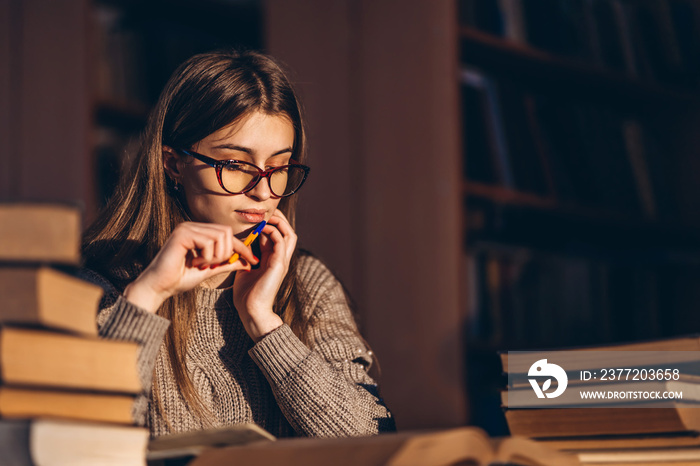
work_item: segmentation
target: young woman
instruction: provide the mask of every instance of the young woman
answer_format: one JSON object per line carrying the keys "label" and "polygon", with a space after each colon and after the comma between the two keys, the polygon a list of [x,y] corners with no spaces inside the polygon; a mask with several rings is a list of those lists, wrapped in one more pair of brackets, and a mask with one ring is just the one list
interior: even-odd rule
{"label": "young woman", "polygon": [[[136,422],[148,424],[153,436],[252,421],[279,437],[368,435],[395,429],[393,419],[379,395],[377,384],[367,373],[374,359],[357,329],[342,286],[323,264],[298,248],[294,227],[295,193],[306,179],[304,126],[299,104],[290,83],[273,59],[257,52],[215,52],[192,57],[179,68],[167,84],[150,117],[138,155],[110,203],[84,235],[85,277],[103,286],[106,291],[97,321],[103,338],[137,341],[141,346],[138,364],[145,390],[135,410]],[[267,222],[256,242],[255,252],[242,241],[263,219]],[[241,258],[229,264],[234,252]]]}

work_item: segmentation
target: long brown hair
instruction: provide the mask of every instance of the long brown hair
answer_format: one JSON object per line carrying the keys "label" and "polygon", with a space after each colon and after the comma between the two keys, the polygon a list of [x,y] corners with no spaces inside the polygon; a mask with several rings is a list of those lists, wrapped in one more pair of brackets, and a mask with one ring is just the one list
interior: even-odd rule
{"label": "long brown hair", "polygon": [[[163,166],[162,156],[163,146],[188,148],[212,133],[255,111],[287,117],[294,126],[295,137],[292,158],[303,164],[306,157],[306,142],[301,108],[292,86],[279,65],[269,56],[256,52],[220,51],[193,56],[178,68],[166,85],[149,118],[138,153],[129,170],[124,174],[114,195],[83,237],[83,253],[86,266],[103,274],[122,290],[150,263],[177,225],[188,219],[185,204],[171,188]],[[186,370],[188,332],[195,317],[196,291],[192,290],[167,299],[156,313],[172,321],[165,342],[175,380],[186,402],[206,424],[211,418],[211,413],[202,403]],[[306,332],[308,321],[301,313],[295,282],[298,253],[295,252],[286,276],[277,295],[274,310],[304,343],[310,342]],[[295,195],[282,199],[278,207],[295,228]],[[156,407],[168,421],[156,391]]]}

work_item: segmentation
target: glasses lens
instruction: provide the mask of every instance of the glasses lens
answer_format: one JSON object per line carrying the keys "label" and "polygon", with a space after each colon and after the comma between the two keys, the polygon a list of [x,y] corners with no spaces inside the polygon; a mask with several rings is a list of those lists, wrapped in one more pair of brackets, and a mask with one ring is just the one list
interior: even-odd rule
{"label": "glasses lens", "polygon": [[271,191],[275,196],[282,197],[292,194],[298,189],[299,189],[304,180],[305,175],[305,171],[303,168],[296,166],[285,166],[273,171],[269,178]]}
{"label": "glasses lens", "polygon": [[231,163],[224,166],[221,172],[222,183],[226,190],[233,193],[239,193],[251,188],[259,176],[259,171],[253,166],[241,163]]}

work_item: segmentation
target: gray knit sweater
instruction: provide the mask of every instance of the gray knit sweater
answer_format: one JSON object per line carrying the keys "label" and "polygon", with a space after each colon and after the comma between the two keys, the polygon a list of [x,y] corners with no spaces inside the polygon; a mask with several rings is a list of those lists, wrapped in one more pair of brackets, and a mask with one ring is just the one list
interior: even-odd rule
{"label": "gray knit sweater", "polygon": [[[311,343],[307,348],[285,323],[255,344],[246,332],[232,303],[232,289],[198,289],[196,320],[188,344],[187,369],[200,398],[214,415],[215,427],[252,421],[278,437],[301,436],[324,437],[366,435],[395,430],[394,419],[379,395],[377,383],[367,374],[374,358],[361,339],[341,285],[324,265],[312,256],[302,255],[297,272],[303,311],[309,315]],[[105,338],[134,341],[142,345],[138,363],[144,391],[134,407],[135,422],[149,425],[152,436],[199,429],[206,427],[187,405],[177,388],[163,340],[170,321],[129,303],[118,290],[98,274],[85,269],[82,277],[104,286],[105,294],[98,316],[99,334]],[[151,401],[157,389],[169,422],[169,426]]]}

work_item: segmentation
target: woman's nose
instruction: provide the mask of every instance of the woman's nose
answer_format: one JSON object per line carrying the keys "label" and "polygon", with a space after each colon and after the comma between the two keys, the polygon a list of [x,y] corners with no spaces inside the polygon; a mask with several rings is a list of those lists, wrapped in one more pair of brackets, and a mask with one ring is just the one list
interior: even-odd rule
{"label": "woman's nose", "polygon": [[249,196],[259,201],[264,201],[268,199],[272,196],[269,183],[269,178],[265,177],[261,178],[253,189],[247,192]]}

